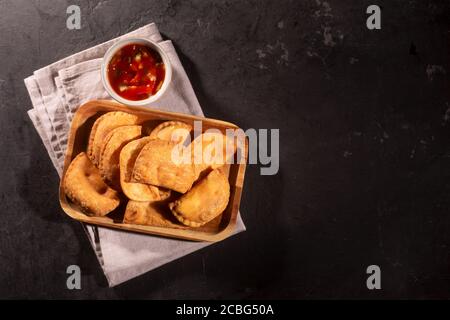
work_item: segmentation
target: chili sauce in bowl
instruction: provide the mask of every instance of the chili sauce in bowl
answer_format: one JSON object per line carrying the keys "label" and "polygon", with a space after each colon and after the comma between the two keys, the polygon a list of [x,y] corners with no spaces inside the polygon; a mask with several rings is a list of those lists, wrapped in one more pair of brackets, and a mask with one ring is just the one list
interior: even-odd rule
{"label": "chili sauce in bowl", "polygon": [[130,105],[143,105],[154,101],[161,96],[167,87],[171,76],[171,69],[169,61],[166,55],[158,45],[147,40],[141,39],[128,39],[118,43],[109,49],[104,59],[102,66],[102,78],[106,89],[111,96],[116,100],[122,103]]}

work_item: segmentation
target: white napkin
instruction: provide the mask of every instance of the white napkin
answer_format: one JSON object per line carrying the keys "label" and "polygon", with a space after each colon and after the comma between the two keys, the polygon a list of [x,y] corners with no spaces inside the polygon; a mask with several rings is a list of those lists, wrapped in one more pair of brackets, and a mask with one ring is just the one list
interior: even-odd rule
{"label": "white napkin", "polygon": [[[101,59],[108,48],[117,41],[124,38],[142,37],[159,43],[170,59],[173,69],[172,83],[162,98],[149,106],[156,109],[166,110],[203,116],[203,113],[187,76],[171,41],[163,41],[156,25],[152,23],[118,38],[109,41],[73,55],[34,72],[34,74],[24,80],[34,107],[28,113],[59,175],[61,176],[67,144],[67,137],[72,118],[78,107],[85,102],[94,99],[105,99],[109,98],[101,83],[100,69]],[[193,242],[126,232],[88,225],[84,225],[87,234],[110,286],[114,286],[211,244],[207,242]],[[239,214],[235,234],[244,231],[245,227]]]}

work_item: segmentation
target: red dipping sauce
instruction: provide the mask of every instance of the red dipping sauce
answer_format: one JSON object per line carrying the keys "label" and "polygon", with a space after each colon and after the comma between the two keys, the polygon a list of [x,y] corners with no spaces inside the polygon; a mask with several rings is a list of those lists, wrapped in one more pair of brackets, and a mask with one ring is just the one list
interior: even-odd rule
{"label": "red dipping sauce", "polygon": [[117,94],[125,99],[137,101],[146,99],[158,92],[164,82],[165,72],[165,67],[161,57],[156,51],[149,47],[139,44],[130,44],[123,47],[113,55],[109,63],[107,72],[110,85]]}

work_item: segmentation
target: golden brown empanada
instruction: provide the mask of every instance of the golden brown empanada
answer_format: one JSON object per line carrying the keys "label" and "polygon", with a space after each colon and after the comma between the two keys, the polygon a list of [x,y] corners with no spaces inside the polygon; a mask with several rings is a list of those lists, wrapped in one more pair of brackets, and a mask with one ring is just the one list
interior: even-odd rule
{"label": "golden brown empanada", "polygon": [[168,227],[180,229],[186,229],[187,227],[176,222],[178,222],[173,216],[170,211],[167,207],[167,203],[161,202],[149,202],[129,201],[127,205],[125,213],[123,222],[130,224],[145,225],[159,227]]}
{"label": "golden brown empanada", "polygon": [[137,158],[142,148],[153,138],[145,137],[140,139],[129,142],[120,152],[120,182],[123,192],[129,199],[137,201],[156,201],[166,199],[170,194],[170,190],[160,188],[156,186],[134,182],[131,182],[132,173]]}
{"label": "golden brown empanada", "polygon": [[230,194],[230,186],[227,177],[219,170],[217,169],[212,171],[198,182],[185,194],[178,200],[169,204],[170,209],[176,218],[182,223],[188,226],[195,227],[199,227],[207,223],[216,217],[224,211],[228,205]]}
{"label": "golden brown empanada", "polygon": [[103,115],[96,120],[91,130],[88,145],[87,154],[89,158],[90,158],[94,165],[98,166],[100,161],[101,153],[104,145],[104,141],[109,132],[117,127],[129,125],[134,125],[138,123],[138,117],[134,115],[119,111],[114,112],[109,112]]}
{"label": "golden brown empanada", "polygon": [[195,165],[196,178],[198,178],[202,172],[212,170],[220,167],[228,163],[230,163],[236,151],[236,147],[233,140],[221,133],[212,131],[214,132],[205,132],[194,139],[190,146],[192,154],[192,158]]}
{"label": "golden brown empanada", "polygon": [[160,124],[155,128],[152,131],[149,136],[156,139],[156,138],[167,141],[171,141],[177,143],[183,144],[186,140],[192,130],[192,126],[186,123],[179,121],[167,121]]}
{"label": "golden brown empanada", "polygon": [[134,125],[132,126],[123,126],[113,129],[105,138],[106,143],[100,157],[99,165],[100,173],[105,180],[111,183],[113,187],[120,189],[119,159],[121,150],[127,143],[140,137],[141,135],[141,126]]}
{"label": "golden brown empanada", "polygon": [[146,144],[141,151],[136,160],[134,168],[132,181],[137,182],[150,184],[169,189],[182,193],[184,193],[189,190],[193,183],[195,178],[194,168],[193,164],[188,161],[188,163],[184,162],[182,158],[182,146],[175,143],[158,139],[153,139]]}
{"label": "golden brown empanada", "polygon": [[67,170],[63,179],[63,187],[66,194],[73,202],[79,205],[89,214],[97,216],[103,216],[114,210],[119,205],[120,201],[117,192],[105,184],[101,178],[99,170],[95,167],[87,156],[86,153],[82,152],[73,159]]}

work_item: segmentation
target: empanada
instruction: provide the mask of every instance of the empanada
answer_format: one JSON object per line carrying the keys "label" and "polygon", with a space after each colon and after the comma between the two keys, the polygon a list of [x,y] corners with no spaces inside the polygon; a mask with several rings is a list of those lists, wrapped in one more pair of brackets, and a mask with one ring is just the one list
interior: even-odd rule
{"label": "empanada", "polygon": [[185,225],[193,227],[199,227],[207,223],[222,213],[226,208],[228,204],[230,195],[230,186],[227,177],[218,169],[212,171],[193,186],[191,190],[190,190],[179,199],[169,204],[171,211],[178,220]]}
{"label": "empanada", "polygon": [[129,201],[126,208],[123,222],[130,224],[145,225],[159,227],[168,227],[180,229],[186,229],[187,227],[178,223],[178,222],[173,216],[170,211],[167,207],[167,203],[161,202],[147,202]]}
{"label": "empanada", "polygon": [[192,126],[186,123],[178,121],[167,121],[160,124],[155,128],[152,131],[149,136],[152,138],[156,138],[167,141],[171,141],[177,143],[183,144],[186,140],[192,130]]}
{"label": "empanada", "polygon": [[113,187],[120,189],[119,160],[121,150],[127,143],[140,137],[141,135],[141,126],[134,125],[130,126],[123,126],[113,129],[105,138],[105,144],[100,156],[99,167],[102,177],[107,181],[111,183]]}
{"label": "empanada", "polygon": [[184,193],[189,190],[193,183],[195,178],[194,167],[191,162],[185,163],[180,155],[182,155],[182,146],[175,143],[158,139],[153,139],[148,142],[141,151],[136,160],[134,168],[132,181],[137,182],[150,184],[169,189],[182,193]]}
{"label": "empanada", "polygon": [[140,139],[129,142],[120,152],[120,182],[123,192],[129,199],[137,201],[156,201],[166,199],[170,194],[170,190],[160,188],[156,186],[134,182],[130,182],[132,175],[133,169],[137,158],[142,148],[153,138],[145,137]]}
{"label": "empanada", "polygon": [[138,116],[119,111],[115,112],[109,112],[103,115],[96,120],[91,130],[88,144],[87,155],[96,166],[100,165],[99,164],[103,143],[105,138],[111,130],[121,126],[134,125],[138,123]]}
{"label": "empanada", "polygon": [[195,170],[197,179],[204,170],[213,170],[231,162],[236,151],[236,146],[233,140],[219,132],[214,131],[210,132],[206,132],[196,137],[189,147],[191,148],[192,158],[195,165]]}
{"label": "empanada", "polygon": [[114,210],[119,205],[120,201],[117,192],[104,183],[100,175],[99,170],[95,167],[87,156],[86,153],[82,152],[75,157],[70,164],[64,176],[63,185],[64,191],[71,200],[79,205],[89,214],[97,216],[103,216]]}

